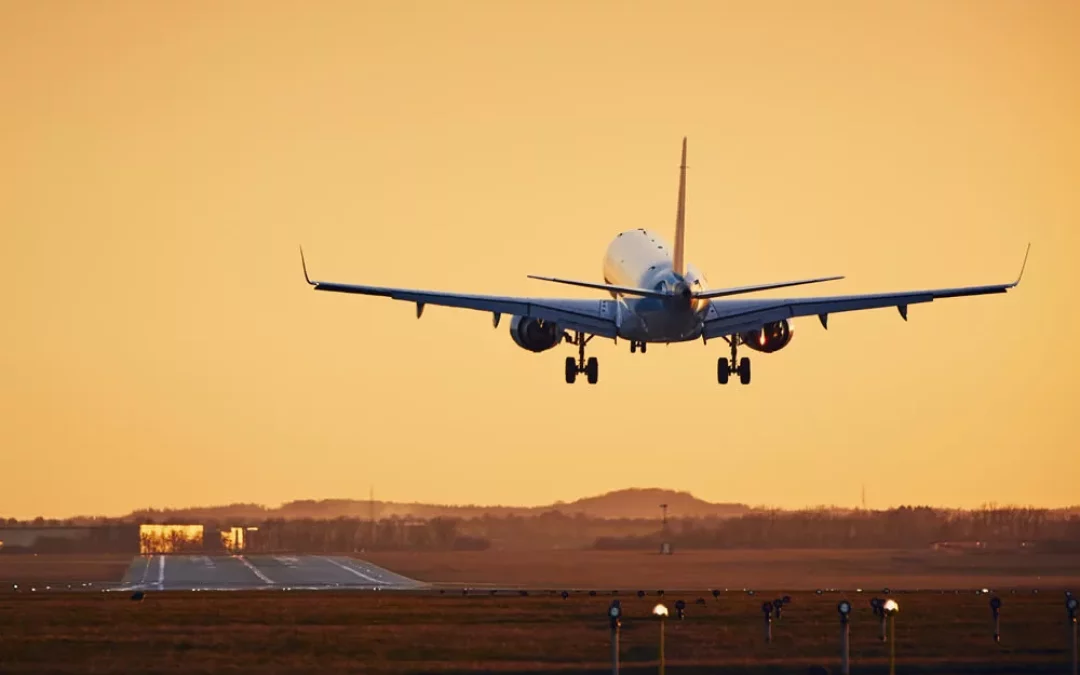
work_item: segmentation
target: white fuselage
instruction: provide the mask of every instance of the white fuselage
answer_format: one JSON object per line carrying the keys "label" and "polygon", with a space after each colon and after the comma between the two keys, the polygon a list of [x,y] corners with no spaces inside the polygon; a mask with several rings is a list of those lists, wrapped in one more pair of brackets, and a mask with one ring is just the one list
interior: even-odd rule
{"label": "white fuselage", "polygon": [[704,314],[708,308],[708,300],[688,298],[688,294],[706,290],[706,282],[703,275],[692,265],[686,265],[686,272],[681,277],[673,268],[673,250],[660,235],[650,230],[637,229],[620,233],[610,244],[604,257],[603,268],[605,283],[622,286],[677,293],[674,297],[665,299],[633,297],[612,293],[619,303],[618,322],[619,336],[627,339],[648,342],[674,342],[698,339],[701,335]]}

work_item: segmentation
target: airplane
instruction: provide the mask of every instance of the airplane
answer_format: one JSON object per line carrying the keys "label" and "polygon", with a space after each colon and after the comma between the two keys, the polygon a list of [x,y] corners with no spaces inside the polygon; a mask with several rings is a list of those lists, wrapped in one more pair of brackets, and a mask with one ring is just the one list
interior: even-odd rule
{"label": "airplane", "polygon": [[792,318],[815,315],[826,330],[830,314],[895,306],[906,322],[910,305],[947,298],[1002,293],[1019,285],[1030,250],[1029,244],[1018,278],[1012,283],[887,293],[776,299],[726,299],[756,292],[839,280],[845,277],[836,276],[709,290],[705,276],[684,258],[687,138],[683,139],[673,248],[656,231],[640,228],[621,232],[609,243],[603,262],[603,283],[533,275],[528,278],[604,291],[613,299],[567,299],[464,294],[319,281],[310,279],[301,246],[300,254],[305,279],[315,290],[385,297],[415,303],[418,320],[427,304],[491,312],[496,329],[503,315],[510,315],[509,332],[515,344],[529,352],[542,353],[566,342],[577,347],[577,357],[565,357],[565,381],[572,385],[582,373],[591,385],[598,382],[598,358],[586,356],[586,345],[595,337],[628,340],[630,352],[646,353],[649,343],[675,343],[720,338],[730,347],[730,358],[721,355],[717,362],[717,382],[724,385],[736,373],[744,386],[751,382],[751,359],[737,357],[740,345],[758,353],[773,353],[789,345],[793,337]]}

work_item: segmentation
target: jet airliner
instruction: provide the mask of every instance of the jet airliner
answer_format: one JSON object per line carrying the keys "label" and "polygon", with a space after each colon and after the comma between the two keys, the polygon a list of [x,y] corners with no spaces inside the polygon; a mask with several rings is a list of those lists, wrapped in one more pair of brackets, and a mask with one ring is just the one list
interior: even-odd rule
{"label": "jet airliner", "polygon": [[315,290],[387,297],[415,304],[418,319],[427,304],[491,312],[495,328],[504,314],[510,316],[509,333],[520,348],[536,353],[550,350],[565,342],[577,347],[577,357],[567,356],[565,362],[565,381],[572,384],[583,373],[590,384],[598,382],[598,358],[586,356],[586,345],[595,337],[628,340],[630,352],[646,353],[649,344],[724,339],[731,355],[718,357],[717,380],[723,385],[736,373],[743,385],[751,383],[750,358],[737,356],[740,345],[760,353],[773,353],[788,346],[793,338],[792,318],[816,315],[824,328],[828,329],[828,317],[833,313],[895,307],[906,322],[910,305],[947,298],[1002,293],[1020,284],[1028,254],[1014,283],[873,294],[770,299],[727,299],[760,291],[833,281],[844,277],[836,276],[709,290],[704,275],[684,259],[686,175],[686,142],[683,138],[673,248],[655,230],[637,229],[620,232],[608,246],[603,262],[603,283],[530,275],[534,279],[598,290],[610,295],[611,299],[565,299],[463,294],[310,280],[301,248],[302,265],[305,279]]}

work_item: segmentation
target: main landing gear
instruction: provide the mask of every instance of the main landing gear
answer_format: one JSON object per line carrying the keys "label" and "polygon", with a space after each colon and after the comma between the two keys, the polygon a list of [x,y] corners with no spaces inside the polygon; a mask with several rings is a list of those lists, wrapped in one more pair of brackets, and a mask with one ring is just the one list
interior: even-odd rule
{"label": "main landing gear", "polygon": [[584,373],[589,384],[596,384],[598,380],[598,361],[596,357],[589,357],[586,361],[585,352],[585,347],[593,336],[586,337],[583,332],[575,332],[575,336],[571,340],[568,335],[564,338],[578,346],[578,358],[567,357],[565,363],[565,379],[568,384],[574,384],[578,373]]}
{"label": "main landing gear", "polygon": [[630,340],[630,352],[633,353],[639,351],[644,354],[647,350],[647,343],[643,341],[638,341]]}
{"label": "main landing gear", "polygon": [[740,340],[738,334],[730,337],[724,338],[731,347],[731,355],[730,360],[723,357],[719,357],[717,365],[717,375],[719,384],[727,384],[731,374],[739,374],[740,382],[744,385],[750,384],[751,378],[751,367],[749,358],[737,359],[737,348]]}

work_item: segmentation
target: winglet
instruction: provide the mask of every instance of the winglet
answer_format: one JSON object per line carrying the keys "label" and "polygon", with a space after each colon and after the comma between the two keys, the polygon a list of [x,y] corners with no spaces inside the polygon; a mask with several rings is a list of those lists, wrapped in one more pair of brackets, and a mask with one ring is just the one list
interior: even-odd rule
{"label": "winglet", "polygon": [[305,262],[302,246],[300,248],[300,253],[302,262],[302,266],[305,279],[308,284],[314,286],[317,284],[310,280],[306,267],[306,260]]}
{"label": "winglet", "polygon": [[1029,253],[1030,253],[1031,243],[1029,242],[1026,250],[1021,269],[1019,274],[1016,280],[1012,285],[1013,287],[1017,286],[1020,282],[1024,273],[1025,268]]}

